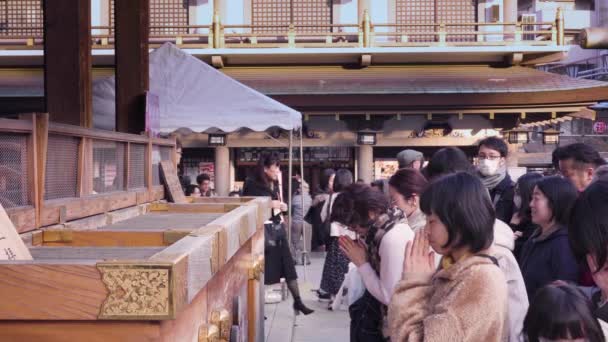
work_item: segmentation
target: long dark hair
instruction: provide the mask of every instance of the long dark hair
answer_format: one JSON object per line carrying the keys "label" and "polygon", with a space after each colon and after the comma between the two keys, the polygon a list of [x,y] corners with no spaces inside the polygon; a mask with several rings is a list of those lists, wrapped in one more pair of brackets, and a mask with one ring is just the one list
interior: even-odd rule
{"label": "long dark hair", "polygon": [[574,286],[559,282],[547,285],[537,291],[530,305],[529,310],[524,321],[524,331],[529,342],[538,342],[540,337],[553,340],[564,339],[583,339],[590,342],[601,342],[605,341],[603,333],[599,323],[593,313],[592,305],[583,292]]}
{"label": "long dark hair", "polygon": [[428,183],[425,177],[418,170],[405,168],[407,169],[399,169],[390,179],[388,183],[391,186],[398,192],[406,199],[411,198],[414,194],[421,195]]}
{"label": "long dark hair", "polygon": [[591,255],[595,260],[598,268],[590,271],[595,273],[602,269],[608,260],[608,225],[608,180],[600,180],[593,183],[580,195],[576,201],[570,216],[569,233],[570,244],[576,256],[581,262],[586,263],[586,255]]}
{"label": "long dark hair", "polygon": [[375,212],[379,214],[387,212],[389,208],[389,202],[387,197],[381,192],[376,190],[365,184],[355,183],[344,189],[336,198],[332,207],[331,220],[342,224],[349,227],[359,226],[364,227],[369,221],[369,212]]}
{"label": "long dark hair", "polygon": [[266,153],[262,154],[256,166],[254,173],[254,177],[257,182],[264,184],[270,188],[273,184],[273,180],[269,179],[265,172],[265,168],[269,168],[275,164],[278,168],[280,165],[280,160],[279,156],[275,151],[270,153]]}
{"label": "long dark hair", "polygon": [[321,175],[320,183],[319,188],[317,192],[320,193],[329,193],[331,189],[329,187],[329,181],[332,176],[336,174],[335,170],[331,168],[327,168],[329,169],[324,169]]}
{"label": "long dark hair", "polygon": [[536,185],[543,177],[541,174],[534,172],[529,172],[522,176],[518,179],[516,187],[518,190],[519,195],[521,199],[521,206],[518,210],[518,215],[520,218],[522,223],[527,222],[531,222],[531,213],[530,204],[532,197],[533,190]]}

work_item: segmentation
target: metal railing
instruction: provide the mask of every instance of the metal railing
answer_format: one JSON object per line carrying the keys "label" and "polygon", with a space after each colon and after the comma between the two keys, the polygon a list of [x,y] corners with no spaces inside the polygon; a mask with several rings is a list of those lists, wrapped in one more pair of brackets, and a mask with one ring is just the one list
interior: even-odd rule
{"label": "metal railing", "polygon": [[584,59],[564,64],[539,66],[539,69],[545,71],[570,76],[568,77],[598,80],[603,80],[608,81],[608,52],[598,56]]}
{"label": "metal railing", "polygon": [[[248,25],[223,25],[217,13],[213,16],[212,25],[181,25],[151,26],[151,32],[183,30],[185,33],[154,33],[149,36],[150,44],[155,45],[170,41],[182,47],[205,48],[244,48],[282,47],[293,48],[322,47],[397,47],[430,46],[479,46],[512,45],[564,45],[564,26],[562,10],[558,9],[555,21],[534,23],[510,22],[433,23],[417,24],[372,23],[366,11],[361,23],[316,25],[296,25],[292,24],[264,26]],[[43,40],[42,35],[30,36],[4,34],[0,28],[0,48],[9,45],[23,45],[33,48],[40,48]],[[92,44],[94,48],[106,48],[114,45],[114,28],[110,26],[92,26]],[[311,27],[318,28],[318,32],[309,32]]]}

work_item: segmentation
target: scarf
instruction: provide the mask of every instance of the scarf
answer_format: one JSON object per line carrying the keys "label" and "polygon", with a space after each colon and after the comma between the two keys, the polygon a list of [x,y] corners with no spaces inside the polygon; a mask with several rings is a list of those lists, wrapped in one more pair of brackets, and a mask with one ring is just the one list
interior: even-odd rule
{"label": "scarf", "polygon": [[495,174],[491,176],[484,176],[480,174],[480,177],[483,184],[487,189],[491,191],[492,190],[506,178],[507,171],[507,167],[506,164],[501,166],[500,166],[496,174]]}
{"label": "scarf", "polygon": [[407,220],[403,211],[397,208],[391,208],[385,213],[379,216],[374,222],[370,228],[370,234],[368,234],[368,259],[375,272],[379,275],[380,271],[380,260],[379,249],[383,236],[397,224],[402,223],[407,223]]}

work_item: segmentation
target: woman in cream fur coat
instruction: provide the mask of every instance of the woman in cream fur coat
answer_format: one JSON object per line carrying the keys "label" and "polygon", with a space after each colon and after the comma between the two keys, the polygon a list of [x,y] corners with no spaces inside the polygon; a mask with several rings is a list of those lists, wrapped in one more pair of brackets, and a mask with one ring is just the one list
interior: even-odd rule
{"label": "woman in cream fur coat", "polygon": [[[388,317],[391,341],[424,341],[495,342],[508,340],[507,285],[504,275],[492,254],[495,215],[482,183],[475,176],[465,173],[458,173],[441,178],[432,183],[421,196],[421,207],[429,220],[424,231],[417,233],[413,243],[407,244],[402,279],[398,284],[389,306]],[[439,270],[434,271],[434,254],[429,252],[429,246],[443,256]]]}

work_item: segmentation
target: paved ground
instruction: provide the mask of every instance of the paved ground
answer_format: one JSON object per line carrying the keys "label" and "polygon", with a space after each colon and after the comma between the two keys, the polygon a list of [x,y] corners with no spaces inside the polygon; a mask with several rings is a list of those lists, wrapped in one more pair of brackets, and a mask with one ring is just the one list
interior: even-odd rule
{"label": "paved ground", "polygon": [[[325,341],[338,342],[349,341],[349,324],[350,320],[346,311],[329,311],[326,303],[317,302],[316,294],[310,289],[317,289],[320,281],[324,259],[324,254],[316,253],[311,256],[312,265],[307,266],[307,281],[305,281],[303,266],[296,266],[299,275],[300,291],[306,305],[316,311],[308,316],[300,315],[295,317],[295,327],[294,323],[294,313],[292,307],[293,301],[290,297],[278,304],[265,304],[266,319],[265,326],[266,342],[312,342]],[[280,286],[275,287],[280,290]]]}

